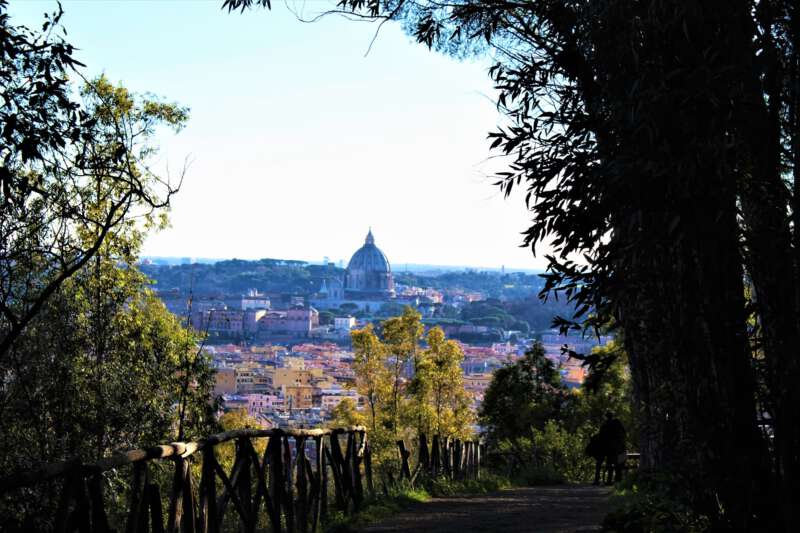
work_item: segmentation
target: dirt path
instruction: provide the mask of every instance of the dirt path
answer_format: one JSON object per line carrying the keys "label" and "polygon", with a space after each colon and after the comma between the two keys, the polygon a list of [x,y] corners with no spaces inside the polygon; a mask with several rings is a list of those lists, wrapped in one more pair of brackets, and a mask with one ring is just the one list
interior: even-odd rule
{"label": "dirt path", "polygon": [[436,498],[428,502],[415,505],[395,516],[362,530],[366,533],[413,532],[456,533],[479,532],[579,532],[597,531],[606,513],[610,510],[609,499],[610,489],[604,487],[563,485],[559,486],[515,488],[478,496]]}

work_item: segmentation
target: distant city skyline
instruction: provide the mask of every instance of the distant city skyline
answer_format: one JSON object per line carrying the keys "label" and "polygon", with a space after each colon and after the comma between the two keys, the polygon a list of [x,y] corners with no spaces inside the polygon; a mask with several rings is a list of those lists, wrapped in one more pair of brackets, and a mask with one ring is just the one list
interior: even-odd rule
{"label": "distant city skyline", "polygon": [[[162,135],[162,152],[154,167],[172,170],[173,178],[187,157],[191,162],[181,191],[175,198],[170,216],[171,227],[146,238],[144,256],[201,257],[255,259],[267,257],[320,261],[325,256],[346,262],[371,226],[387,255],[399,267],[407,263],[522,269],[543,269],[544,260],[519,247],[530,217],[519,194],[505,201],[490,176],[499,164],[490,159],[486,136],[499,121],[485,61],[457,61],[412,42],[395,23],[385,25],[368,55],[364,56],[377,27],[329,16],[312,25],[302,23],[284,6],[232,15],[220,10],[221,1],[110,2],[63,1],[69,42],[78,48],[77,58],[87,65],[86,75],[103,74],[137,92],[151,92],[191,108],[188,127],[177,136]],[[56,8],[55,1],[11,2],[12,21],[39,28],[42,13]],[[309,5],[319,12],[325,4],[314,2]]]}

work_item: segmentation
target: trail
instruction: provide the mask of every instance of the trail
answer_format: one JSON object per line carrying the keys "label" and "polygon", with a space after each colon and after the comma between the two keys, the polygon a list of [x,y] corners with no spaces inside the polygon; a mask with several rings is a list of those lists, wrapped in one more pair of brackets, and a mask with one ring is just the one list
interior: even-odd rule
{"label": "trail", "polygon": [[514,488],[485,495],[435,498],[428,502],[413,505],[399,514],[361,530],[365,533],[424,532],[444,533],[493,532],[578,532],[599,531],[603,519],[611,507],[609,502],[610,488],[587,485],[560,485],[553,486]]}

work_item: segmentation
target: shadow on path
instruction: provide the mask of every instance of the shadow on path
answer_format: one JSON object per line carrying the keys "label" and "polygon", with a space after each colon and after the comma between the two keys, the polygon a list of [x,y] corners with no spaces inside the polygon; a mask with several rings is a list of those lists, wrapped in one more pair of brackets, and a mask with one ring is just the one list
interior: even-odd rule
{"label": "shadow on path", "polygon": [[610,488],[581,485],[562,485],[556,486],[513,488],[485,495],[475,496],[435,498],[429,502],[417,504],[397,515],[361,530],[365,533],[414,532],[455,533],[478,532],[578,532],[599,531],[602,520],[611,509],[609,502]]}

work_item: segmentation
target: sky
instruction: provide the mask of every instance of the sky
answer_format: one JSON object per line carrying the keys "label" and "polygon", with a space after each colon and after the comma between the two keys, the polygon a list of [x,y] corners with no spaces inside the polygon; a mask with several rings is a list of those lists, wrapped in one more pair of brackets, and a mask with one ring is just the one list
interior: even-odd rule
{"label": "sky", "polygon": [[[220,9],[223,0],[65,0],[63,23],[88,75],[101,74],[137,92],[152,93],[190,108],[189,125],[177,135],[160,135],[161,150],[154,166],[176,178],[185,161],[189,161],[182,187],[172,204],[169,228],[147,237],[142,255],[153,256],[256,259],[265,257],[321,261],[346,261],[362,243],[370,226],[378,245],[394,265],[408,263],[542,269],[541,255],[519,247],[530,217],[519,194],[504,200],[491,175],[500,165],[490,157],[486,136],[499,122],[485,58],[462,61],[430,51],[410,39],[397,24],[385,24],[367,54],[376,26],[331,16],[313,23],[302,23],[285,4],[273,1],[273,9],[230,14]],[[44,12],[55,9],[55,1],[12,0],[9,10],[13,21],[39,27]],[[309,19],[328,5],[320,0],[290,4]]]}

